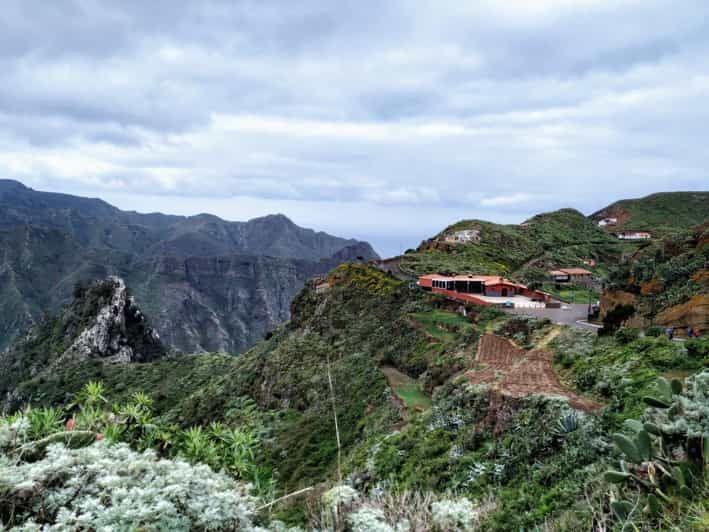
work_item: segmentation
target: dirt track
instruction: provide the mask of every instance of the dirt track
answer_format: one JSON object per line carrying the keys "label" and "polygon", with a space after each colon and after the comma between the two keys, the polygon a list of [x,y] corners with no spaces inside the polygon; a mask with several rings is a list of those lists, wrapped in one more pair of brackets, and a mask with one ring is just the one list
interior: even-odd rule
{"label": "dirt track", "polygon": [[519,348],[507,339],[491,334],[486,334],[480,340],[476,357],[477,369],[469,371],[467,375],[470,381],[475,384],[488,384],[506,395],[517,398],[535,394],[561,396],[566,397],[574,408],[588,412],[596,410],[601,407],[598,403],[581,397],[563,387],[552,367],[552,353],[544,349],[528,351]]}

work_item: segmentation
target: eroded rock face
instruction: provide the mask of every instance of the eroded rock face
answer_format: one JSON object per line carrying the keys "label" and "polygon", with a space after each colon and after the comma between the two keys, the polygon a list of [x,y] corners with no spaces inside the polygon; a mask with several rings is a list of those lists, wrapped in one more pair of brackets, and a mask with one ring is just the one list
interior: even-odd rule
{"label": "eroded rock face", "polygon": [[157,332],[147,325],[145,318],[129,295],[124,281],[113,275],[106,280],[98,283],[88,291],[89,297],[102,297],[93,324],[84,329],[68,349],[62,355],[61,359],[70,358],[74,360],[95,357],[106,359],[111,362],[124,363],[149,360],[164,352]]}
{"label": "eroded rock face", "polygon": [[659,314],[656,321],[659,325],[677,327],[676,335],[680,336],[684,336],[688,328],[693,328],[695,332],[705,335],[709,330],[709,294],[698,294],[685,303],[671,307],[667,309]]}

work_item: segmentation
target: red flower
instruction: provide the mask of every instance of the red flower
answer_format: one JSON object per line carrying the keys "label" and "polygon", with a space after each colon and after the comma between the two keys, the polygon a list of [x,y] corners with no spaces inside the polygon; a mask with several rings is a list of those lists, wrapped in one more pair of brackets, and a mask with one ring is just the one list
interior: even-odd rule
{"label": "red flower", "polygon": [[100,441],[104,439],[104,435],[99,433],[97,434],[96,435],[96,441]]}
{"label": "red flower", "polygon": [[73,431],[75,424],[75,420],[73,417],[66,422],[65,427],[66,431],[69,432]]}

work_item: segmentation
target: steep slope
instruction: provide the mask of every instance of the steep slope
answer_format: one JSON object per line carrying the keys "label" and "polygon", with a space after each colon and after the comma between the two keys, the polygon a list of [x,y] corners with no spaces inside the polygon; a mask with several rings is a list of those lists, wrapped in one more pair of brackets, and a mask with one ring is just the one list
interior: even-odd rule
{"label": "steep slope", "polygon": [[34,191],[17,182],[0,180],[0,295],[0,350],[6,347],[45,313],[53,313],[69,300],[75,284],[115,275],[123,277],[166,341],[186,353],[203,350],[238,352],[251,345],[288,317],[291,299],[313,275],[325,273],[342,261],[375,259],[376,254],[368,243],[339,238],[299,227],[282,215],[267,216],[246,222],[227,222],[211,215],[185,217],[124,212],[100,200]]}
{"label": "steep slope", "polygon": [[[448,272],[513,275],[524,280],[540,280],[546,278],[546,269],[553,267],[566,267],[583,266],[583,259],[593,259],[600,263],[611,262],[619,256],[619,249],[616,240],[579,212],[571,209],[564,209],[557,211],[538,215],[519,225],[501,225],[478,220],[461,221],[447,228],[433,238],[422,243],[417,250],[407,253],[401,260],[400,268],[413,273]],[[468,242],[460,243],[451,241],[455,234],[462,231],[474,231],[477,237]]]}
{"label": "steep slope", "polygon": [[606,218],[617,218],[617,226],[606,226],[611,231],[627,229],[636,230],[646,230],[660,236],[680,230],[687,230],[704,222],[709,218],[709,192],[670,192],[653,194],[642,198],[622,200],[614,203],[592,214],[590,218],[596,221]]}

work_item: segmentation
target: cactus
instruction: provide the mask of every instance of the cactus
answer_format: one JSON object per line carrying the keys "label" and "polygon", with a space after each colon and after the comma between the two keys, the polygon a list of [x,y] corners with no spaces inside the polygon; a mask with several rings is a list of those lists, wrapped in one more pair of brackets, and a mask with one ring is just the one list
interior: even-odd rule
{"label": "cactus", "polygon": [[[698,440],[696,434],[690,435],[686,428],[684,405],[688,405],[688,398],[683,396],[683,386],[680,381],[661,378],[657,381],[656,394],[643,398],[647,405],[658,410],[649,410],[657,417],[670,423],[642,422],[638,420],[628,420],[623,424],[627,432],[613,434],[612,439],[624,458],[620,463],[620,470],[608,470],[604,476],[606,482],[620,486],[635,486],[647,503],[641,511],[651,516],[660,516],[664,504],[675,504],[678,500],[672,496],[678,496],[682,499],[692,499],[694,495],[693,485],[706,474],[705,468],[709,463],[709,434],[699,432],[700,460],[690,452],[690,442]],[[612,512],[620,521],[627,521],[634,508],[628,501],[620,500],[611,503]],[[696,386],[702,386],[701,381],[687,381]],[[679,446],[683,447],[679,454],[672,453]],[[678,431],[677,426],[685,428]]]}

